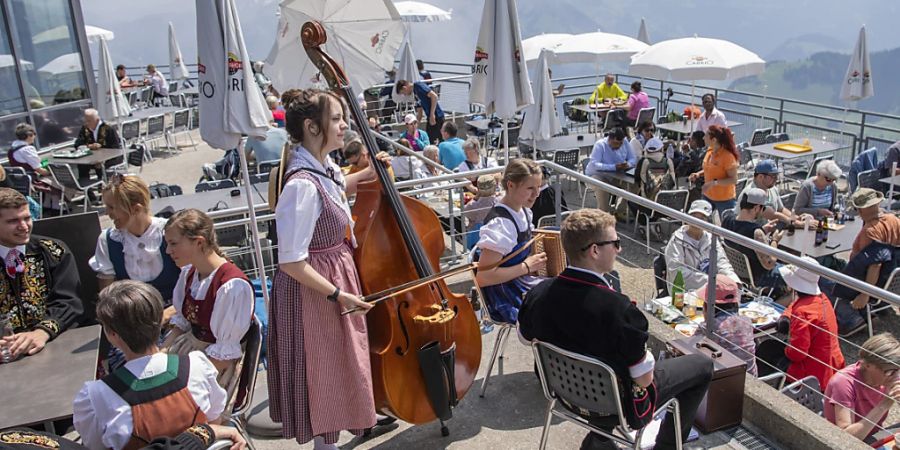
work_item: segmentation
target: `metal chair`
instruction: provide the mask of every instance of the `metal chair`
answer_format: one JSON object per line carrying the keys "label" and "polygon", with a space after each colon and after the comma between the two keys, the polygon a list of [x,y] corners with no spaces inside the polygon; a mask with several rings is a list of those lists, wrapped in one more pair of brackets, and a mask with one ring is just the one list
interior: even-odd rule
{"label": "metal chair", "polygon": [[[144,140],[148,142],[154,141],[158,139],[168,137],[165,133],[164,114],[158,114],[147,118],[147,128]],[[149,161],[153,161],[152,155],[147,146],[146,156]]]}
{"label": "metal chair", "polygon": [[67,164],[50,163],[48,167],[55,181],[64,188],[82,193],[84,211],[87,212],[89,204],[88,190],[96,187],[99,188],[104,184],[103,180],[92,181],[87,179],[83,180],[79,180],[75,175],[71,167]]}
{"label": "metal chair", "polygon": [[[537,228],[544,228],[556,226],[561,225],[556,221],[556,217],[555,213],[550,215],[543,216],[538,219]],[[562,211],[560,215],[560,219],[563,220],[570,214],[574,211]]]}
{"label": "metal chair", "polygon": [[648,121],[653,121],[656,116],[656,110],[655,106],[650,108],[644,108],[639,111],[634,124],[634,128],[637,129],[641,123]]}
{"label": "metal chair", "polygon": [[787,396],[818,415],[822,415],[824,408],[823,401],[824,399],[818,379],[813,376],[808,376],[802,379],[783,387],[780,391]]}
{"label": "metal chair", "polygon": [[5,168],[6,172],[6,176],[11,188],[27,197],[32,195],[32,181],[30,176],[20,167],[15,167],[19,170],[10,170],[14,168]]}
{"label": "metal chair", "polygon": [[[585,208],[586,200],[588,197],[588,193],[594,193],[595,191],[594,186],[585,183],[584,190],[582,196],[581,209]],[[586,173],[586,167],[590,162],[590,158],[583,158],[580,162],[580,167],[581,173]]]}
{"label": "metal chair", "polygon": [[264,173],[259,173],[249,175],[251,185],[252,184],[256,184],[268,182],[270,177],[269,171]]}
{"label": "metal chair", "polygon": [[[490,323],[496,328],[498,327],[497,334],[490,359],[482,383],[479,397],[484,398],[489,380],[491,376],[494,364],[499,360],[502,360],[506,341],[511,331],[515,330],[517,325],[515,323],[501,322],[493,320],[489,314],[486,301],[481,294],[481,292],[477,287],[473,287],[471,291],[471,298],[480,303],[480,307],[483,314],[484,320]],[[503,370],[501,365],[500,371]]]}
{"label": "metal chair", "polygon": [[756,285],[748,257],[739,250],[729,245],[729,242],[724,242],[723,248],[729,262],[741,281],[749,287],[749,289],[758,295],[762,295],[767,289],[771,292],[772,288],[760,288]]}
{"label": "metal chair", "polygon": [[262,173],[269,174],[272,169],[280,165],[280,160],[271,160],[267,161],[262,161],[257,163],[257,173],[262,174]]}
{"label": "metal chair", "polygon": [[[634,439],[630,434],[631,430],[625,419],[619,390],[621,386],[614,370],[599,360],[564,350],[548,343],[534,341],[532,345],[542,387],[549,404],[539,448],[542,450],[546,448],[552,418],[555,416],[579,426],[591,432],[596,433],[635,450],[639,448],[644,429],[637,430]],[[653,414],[654,418],[665,412],[673,415],[674,423],[676,449],[682,449],[680,414],[680,409],[677,399],[673,398],[657,406]],[[583,416],[575,411],[583,411],[619,419],[614,431],[610,432],[593,425]]]}
{"label": "metal chair", "polygon": [[[873,304],[871,302],[866,304],[866,322],[868,334],[870,338],[874,335],[872,316],[882,311],[888,310],[892,308],[893,304],[883,301]],[[900,295],[900,267],[893,269],[885,284],[884,289],[890,292]],[[848,300],[837,298],[835,300],[835,308],[837,307],[837,303]]]}
{"label": "metal chair", "polygon": [[[574,148],[575,149],[559,150],[553,153],[553,162],[559,165],[574,171],[577,171],[580,157],[580,149]],[[578,183],[580,193],[580,182],[579,185]]]}
{"label": "metal chair", "polygon": [[167,132],[172,139],[172,145],[177,151],[178,147],[177,140],[178,135],[187,134],[191,142],[192,147],[196,148],[196,144],[190,131],[190,109],[185,108],[177,111],[173,114],[173,120],[172,125]]}
{"label": "metal chair", "polygon": [[249,434],[246,428],[248,415],[250,411],[257,378],[260,354],[262,347],[262,339],[261,326],[257,318],[253,316],[250,327],[245,335],[245,347],[240,376],[234,395],[234,401],[232,410],[227,420],[230,425],[234,426],[247,442],[251,450],[255,449]]}
{"label": "metal chair", "polygon": [[202,192],[223,189],[232,188],[236,187],[236,183],[230,179],[225,179],[221,180],[211,181],[206,181],[198,183],[195,187],[195,192]]}
{"label": "metal chair", "polygon": [[140,139],[140,120],[129,120],[121,123],[122,130],[121,137],[124,145],[135,143]]}
{"label": "metal chair", "polygon": [[873,169],[858,173],[857,178],[857,189],[862,188],[869,188],[877,190],[880,188],[880,182],[881,174],[879,169]]}
{"label": "metal chair", "polygon": [[772,128],[762,128],[760,129],[755,129],[752,134],[749,143],[750,146],[754,146],[761,145],[766,143],[766,139],[772,132]]}
{"label": "metal chair", "polygon": [[780,391],[783,389],[786,379],[785,373],[781,372],[773,372],[773,373],[758,378],[758,380],[770,385],[774,388]]}
{"label": "metal chair", "polygon": [[[657,192],[654,201],[658,204],[675,210],[683,213],[687,207],[689,191],[683,190],[665,190]],[[637,233],[637,229],[640,223],[640,219],[643,215],[645,222],[646,252],[650,255],[650,229],[652,225],[657,225],[674,221],[663,214],[652,211],[648,214],[643,210],[638,209],[635,218],[635,225],[634,232]]]}
{"label": "metal chair", "polygon": [[793,210],[794,204],[797,196],[797,192],[790,192],[792,193],[785,194],[781,196],[782,203],[783,203],[785,208]]}
{"label": "metal chair", "polygon": [[153,89],[150,85],[140,90],[139,97],[140,107],[145,108],[151,106],[150,102],[153,95]]}

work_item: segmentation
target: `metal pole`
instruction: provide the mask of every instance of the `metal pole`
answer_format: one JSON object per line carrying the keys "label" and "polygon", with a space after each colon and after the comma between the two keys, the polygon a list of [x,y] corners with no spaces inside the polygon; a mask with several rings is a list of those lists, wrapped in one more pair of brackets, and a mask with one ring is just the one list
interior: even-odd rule
{"label": "metal pole", "polygon": [[716,279],[718,270],[717,265],[717,256],[718,238],[715,234],[711,234],[711,247],[709,252],[708,281],[704,308],[705,332],[707,338],[712,338],[715,328],[715,319]]}
{"label": "metal pole", "polygon": [[855,158],[859,152],[861,152],[865,149],[861,148],[864,136],[865,131],[866,113],[861,111],[860,127],[859,136],[859,145],[855,146],[852,151],[851,160]]}
{"label": "metal pole", "polygon": [[554,187],[555,191],[555,210],[556,220],[557,226],[561,226],[561,209],[562,191],[561,184],[560,180],[561,174],[557,173],[556,176],[556,182]]}
{"label": "metal pole", "polygon": [[260,245],[260,241],[258,225],[251,188],[248,166],[246,156],[244,152],[244,146],[246,138],[241,138],[239,142],[238,149],[239,156],[243,178],[245,195],[250,218],[250,227],[252,239],[252,245],[257,268],[257,275],[260,281],[265,305],[268,311],[269,305],[269,294],[265,271],[265,266]]}

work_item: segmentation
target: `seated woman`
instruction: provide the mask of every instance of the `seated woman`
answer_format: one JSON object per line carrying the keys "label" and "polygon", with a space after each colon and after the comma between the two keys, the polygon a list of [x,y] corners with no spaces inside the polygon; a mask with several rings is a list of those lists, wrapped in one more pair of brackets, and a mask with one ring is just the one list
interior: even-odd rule
{"label": "seated woman", "polygon": [[205,213],[195,209],[186,209],[178,212],[169,219],[165,227],[165,235],[168,253],[182,269],[173,293],[173,305],[177,311],[171,322],[175,327],[163,343],[163,349],[169,353],[186,354],[195,350],[202,350],[218,370],[218,383],[227,390],[230,399],[237,384],[243,350],[241,342],[251,323],[255,298],[253,290],[247,278],[239,268],[224,257],[218,247],[212,221]]}
{"label": "seated woman", "polygon": [[820,162],[816,169],[816,176],[804,181],[801,185],[794,204],[793,210],[795,214],[811,214],[817,219],[825,217],[832,217],[837,194],[836,180],[842,176],[842,170],[832,159]]}
{"label": "seated woman", "polygon": [[489,267],[505,259],[499,266],[477,272],[476,281],[483,293],[486,305],[493,320],[508,323],[516,323],[525,293],[539,281],[532,273],[546,266],[547,257],[545,253],[531,254],[531,248],[521,248],[530,240],[532,232],[532,214],[530,208],[537,198],[542,182],[541,168],[530,159],[514,159],[506,167],[502,180],[505,195],[484,220],[477,245],[479,252],[476,256],[480,267]]}
{"label": "seated woman", "polygon": [[[818,288],[819,276],[807,270],[791,265],[783,265],[779,270],[786,284],[793,292],[794,299],[782,315],[790,320],[790,336],[788,344],[783,351],[790,362],[787,371],[790,380],[799,380],[811,375],[817,378],[821,386],[826,386],[835,372],[846,365],[837,339],[838,327],[834,311],[827,296]],[[818,265],[815,259],[804,255],[803,260],[809,263]]]}
{"label": "seated woman", "polygon": [[[737,281],[724,274],[717,274],[715,281],[715,305],[716,327],[712,334],[714,340],[731,353],[746,362],[747,372],[755,376],[757,375],[757,370],[754,335],[754,328],[750,319],[739,314],[740,289]],[[705,302],[707,294],[707,286],[703,286],[696,293],[697,297]]]}
{"label": "seated woman", "polygon": [[217,371],[202,352],[193,352],[182,356],[168,355],[161,353],[157,345],[162,325],[162,301],[156,289],[142,282],[127,280],[115,282],[100,292],[96,309],[97,317],[108,340],[123,352],[127,361],[124,366],[100,380],[87,382],[75,398],[73,406],[73,425],[80,435],[85,446],[92,450],[139,449],[155,438],[164,436],[173,437],[193,426],[218,420],[225,407],[226,393],[216,382]]}
{"label": "seated woman", "polygon": [[900,342],[887,332],[873,336],[865,341],[859,351],[859,361],[842,369],[832,377],[825,390],[824,416],[831,422],[848,433],[863,441],[880,429],[892,406],[900,400],[900,379],[897,375],[900,367]]}

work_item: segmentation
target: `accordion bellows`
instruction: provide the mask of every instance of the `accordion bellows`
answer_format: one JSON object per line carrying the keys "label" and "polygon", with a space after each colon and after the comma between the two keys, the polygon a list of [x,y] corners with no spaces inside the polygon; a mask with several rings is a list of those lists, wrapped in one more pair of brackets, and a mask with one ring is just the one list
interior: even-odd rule
{"label": "accordion bellows", "polygon": [[544,277],[554,277],[560,274],[566,268],[567,264],[566,257],[561,242],[559,230],[541,228],[534,230],[534,236],[533,253],[545,252],[547,256],[547,263],[544,269],[537,271],[537,275]]}

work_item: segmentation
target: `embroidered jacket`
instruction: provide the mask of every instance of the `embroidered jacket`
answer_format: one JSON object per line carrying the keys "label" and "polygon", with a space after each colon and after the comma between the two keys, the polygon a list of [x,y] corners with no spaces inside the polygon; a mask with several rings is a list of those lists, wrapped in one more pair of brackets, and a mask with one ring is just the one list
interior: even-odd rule
{"label": "embroidered jacket", "polygon": [[24,260],[25,271],[14,280],[4,274],[0,287],[0,315],[9,315],[15,332],[29,331],[37,328],[46,331],[52,339],[75,323],[83,312],[83,305],[79,296],[80,280],[73,255],[62,241],[41,236],[33,235],[26,245]]}
{"label": "embroidered jacket", "polygon": [[74,143],[74,147],[78,147],[84,145],[99,143],[102,148],[121,148],[121,146],[116,129],[105,122],[104,122],[99,125],[99,128],[96,141],[94,138],[93,132],[85,126],[82,126]]}

